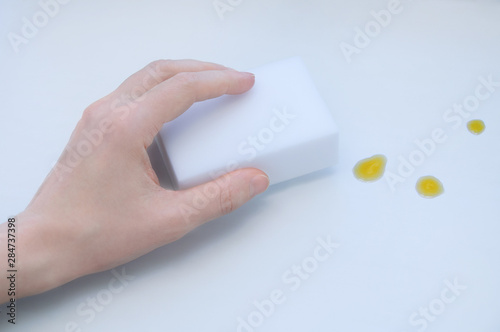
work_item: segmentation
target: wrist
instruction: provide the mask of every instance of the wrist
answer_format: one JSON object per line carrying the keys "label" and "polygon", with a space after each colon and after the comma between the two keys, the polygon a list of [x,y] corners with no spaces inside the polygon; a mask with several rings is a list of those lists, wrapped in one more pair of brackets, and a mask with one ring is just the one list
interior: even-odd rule
{"label": "wrist", "polygon": [[[0,303],[6,302],[10,298],[15,297],[16,299],[41,293],[47,291],[63,284],[75,278],[67,273],[66,264],[61,260],[62,252],[58,250],[58,245],[51,239],[50,230],[47,226],[49,224],[42,217],[25,211],[16,216],[14,226],[15,231],[10,233],[15,235],[15,244],[15,255],[14,270],[16,270],[15,295],[8,296],[8,292],[10,282],[7,278],[3,278],[0,282]],[[0,248],[0,265],[2,275],[6,273],[10,268],[8,260],[7,242],[8,240],[8,223],[2,223],[0,229],[0,243],[2,243],[2,248]]]}

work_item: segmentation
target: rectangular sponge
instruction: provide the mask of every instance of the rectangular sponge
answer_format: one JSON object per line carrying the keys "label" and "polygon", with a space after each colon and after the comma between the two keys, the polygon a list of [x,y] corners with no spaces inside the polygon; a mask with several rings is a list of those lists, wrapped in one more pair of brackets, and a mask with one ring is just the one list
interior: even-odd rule
{"label": "rectangular sponge", "polygon": [[325,103],[320,96],[302,60],[298,56],[262,66],[250,71],[255,74],[255,86],[243,95],[228,95],[194,104],[190,109],[177,118],[163,126],[157,137],[158,144],[174,187],[181,190],[207,182],[235,169],[250,167],[258,168],[268,175],[272,185],[284,181],[334,165],[338,157],[338,129]]}

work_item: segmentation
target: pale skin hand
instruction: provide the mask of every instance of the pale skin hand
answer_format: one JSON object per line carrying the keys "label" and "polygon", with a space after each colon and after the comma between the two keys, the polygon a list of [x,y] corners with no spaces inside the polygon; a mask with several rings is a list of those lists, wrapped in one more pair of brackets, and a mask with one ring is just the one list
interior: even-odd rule
{"label": "pale skin hand", "polygon": [[[68,143],[68,147],[61,156],[58,164],[48,176],[25,211],[16,216],[17,298],[38,294],[85,275],[109,269],[132,260],[179,238],[200,225],[236,209],[256,195],[266,190],[270,180],[262,171],[255,169],[243,169],[232,172],[212,182],[185,191],[172,191],[161,188],[146,151],[163,123],[170,121],[188,109],[194,102],[229,94],[242,94],[254,86],[253,74],[240,72],[216,64],[189,60],[161,60],[153,63],[131,76],[112,93],[91,105],[85,110]],[[68,151],[76,151],[83,140],[89,140],[85,134],[102,127],[104,122],[108,125],[100,141],[93,145],[91,153],[83,157],[79,163],[68,168]],[[211,194],[217,188],[215,197],[210,198],[207,206],[200,210],[196,208],[186,215],[179,207],[192,207],[194,197],[210,185]],[[7,223],[0,224],[0,269],[2,276],[7,269]],[[8,302],[7,290],[9,286],[7,278],[0,278],[0,303]]]}

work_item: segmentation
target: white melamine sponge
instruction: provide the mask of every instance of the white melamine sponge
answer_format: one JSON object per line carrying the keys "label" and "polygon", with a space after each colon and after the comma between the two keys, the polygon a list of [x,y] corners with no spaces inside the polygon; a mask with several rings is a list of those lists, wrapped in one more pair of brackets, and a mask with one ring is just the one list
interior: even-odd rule
{"label": "white melamine sponge", "polygon": [[190,109],[174,120],[164,125],[157,137],[158,144],[175,189],[186,189],[214,179],[226,173],[239,168],[252,167],[262,170],[269,176],[271,185],[331,166],[336,163],[338,151],[338,130],[326,105],[317,91],[300,57],[295,57],[272,63],[250,71],[256,75],[254,88],[241,95],[224,96],[194,104]]}

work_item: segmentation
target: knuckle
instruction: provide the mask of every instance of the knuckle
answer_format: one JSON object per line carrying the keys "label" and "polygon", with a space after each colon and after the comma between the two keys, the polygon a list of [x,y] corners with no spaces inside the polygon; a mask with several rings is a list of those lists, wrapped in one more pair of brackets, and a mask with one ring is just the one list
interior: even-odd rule
{"label": "knuckle", "polygon": [[148,66],[152,68],[168,68],[172,66],[175,62],[175,60],[165,59],[158,59],[156,60],[151,62]]}
{"label": "knuckle", "polygon": [[174,66],[175,62],[174,60],[160,59],[158,59],[148,64],[147,67],[150,71],[161,74],[161,73],[170,72]]}
{"label": "knuckle", "polygon": [[146,66],[153,69],[157,69],[155,68],[162,66],[167,63],[169,62],[169,60],[159,59],[158,59],[151,62]]}
{"label": "knuckle", "polygon": [[221,189],[220,193],[219,208],[221,215],[223,215],[227,214],[231,212],[235,209],[235,205],[233,201],[234,197],[232,187],[230,184]]}
{"label": "knuckle", "polygon": [[128,127],[127,123],[119,118],[119,114],[114,112],[107,99],[101,99],[88,106],[83,112],[81,117],[75,129],[76,136],[89,141],[95,145],[100,145],[101,142],[107,141],[111,138],[115,138],[127,133]]}
{"label": "knuckle", "polygon": [[105,107],[104,103],[106,102],[99,100],[90,105],[83,111],[82,115],[82,119],[88,121],[93,120],[101,116],[103,112],[103,108]]}
{"label": "knuckle", "polygon": [[183,88],[190,88],[194,85],[197,78],[197,76],[195,72],[181,72],[174,75],[171,80],[173,80],[175,85],[180,87]]}

